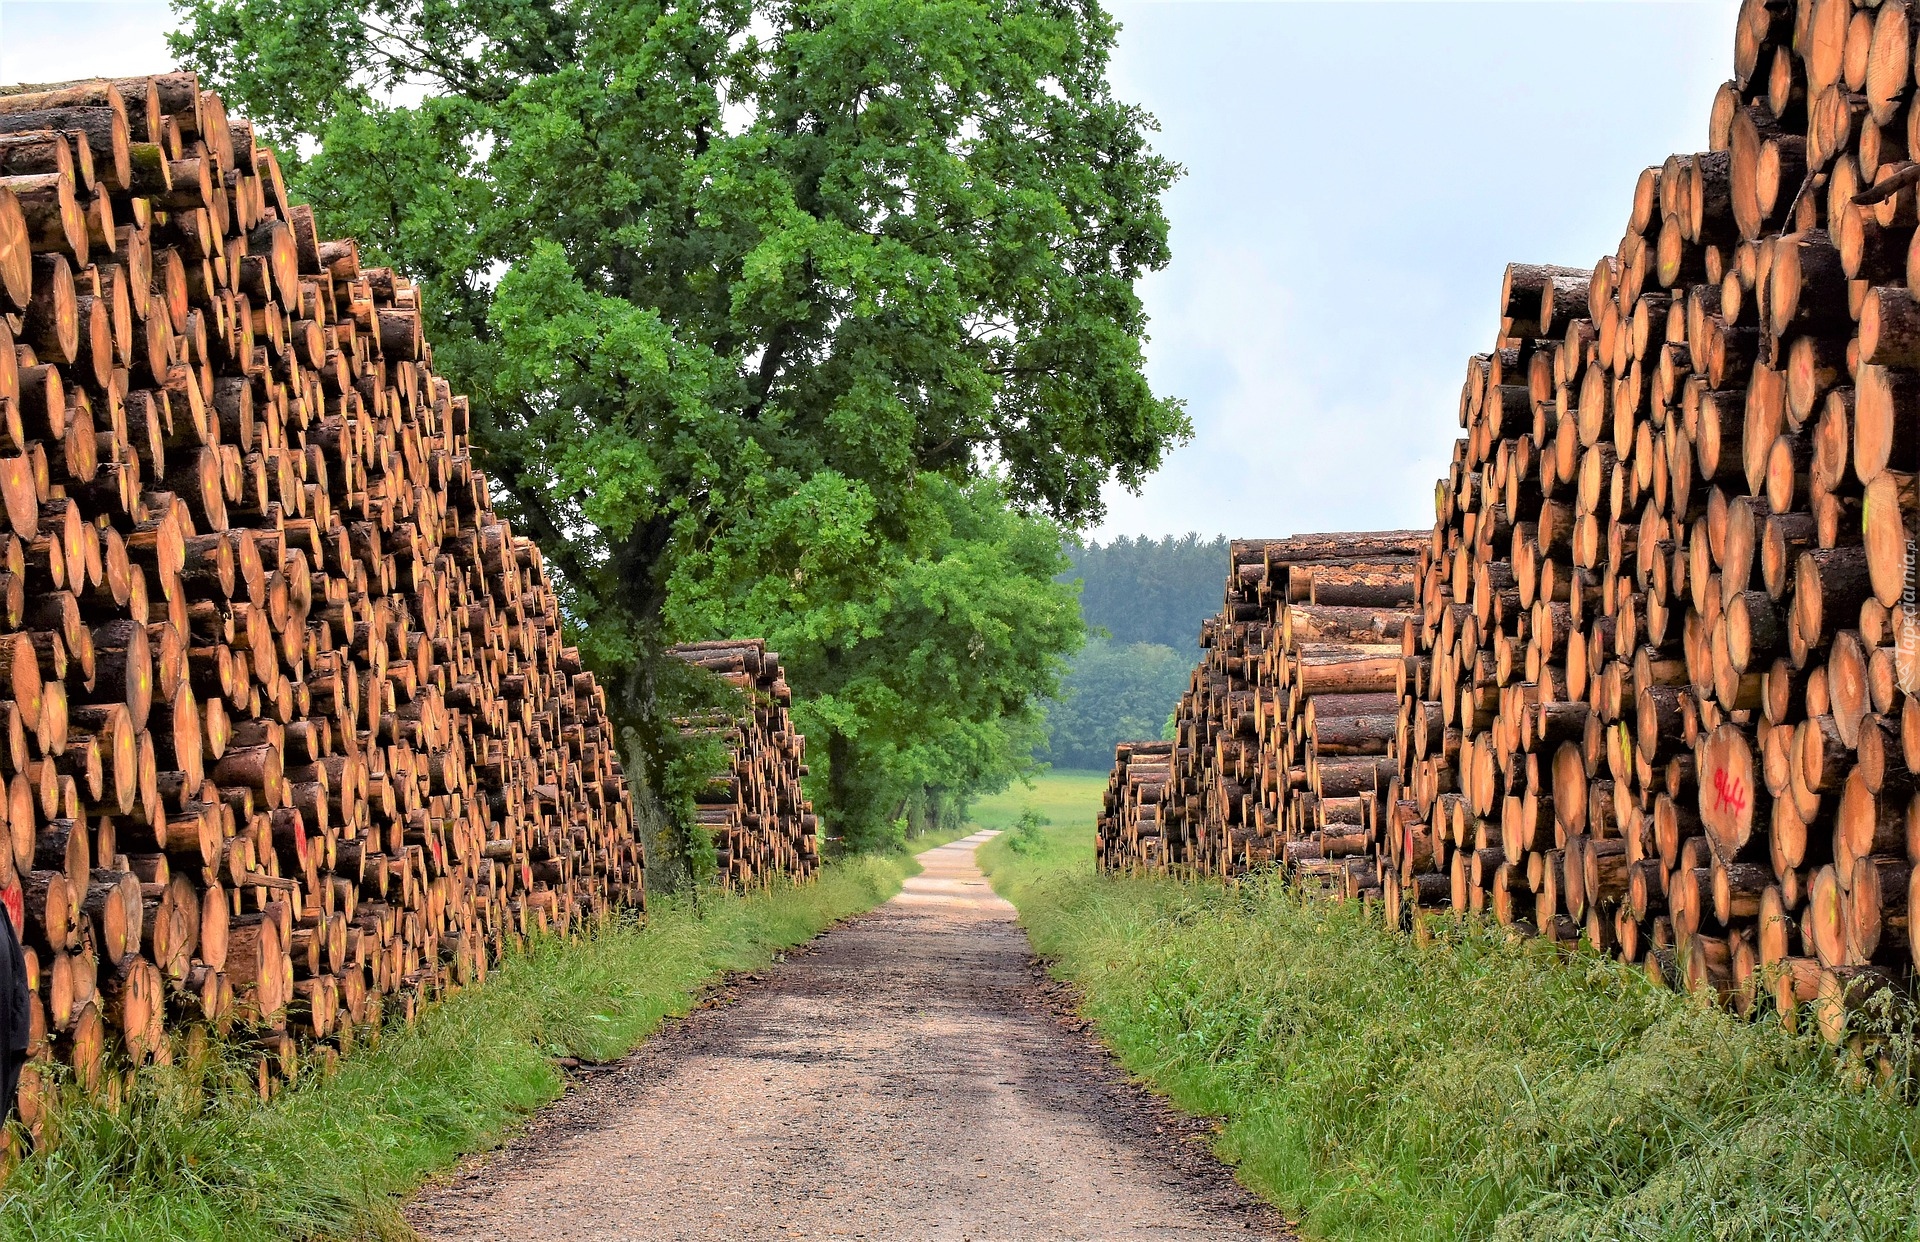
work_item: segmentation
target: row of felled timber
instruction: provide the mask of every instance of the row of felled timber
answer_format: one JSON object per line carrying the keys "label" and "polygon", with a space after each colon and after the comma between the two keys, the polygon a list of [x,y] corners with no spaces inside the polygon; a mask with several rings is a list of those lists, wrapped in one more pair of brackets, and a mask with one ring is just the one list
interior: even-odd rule
{"label": "row of felled timber", "polygon": [[273,153],[188,74],[0,90],[0,780],[0,902],[25,934],[32,988],[33,1061],[21,1083],[25,1134],[39,1133],[56,1063],[84,1089],[115,1097],[129,1072],[212,1032],[256,1050],[260,1090],[293,1078],[303,1060],[329,1061],[372,1024],[485,975],[528,932],[571,930],[610,910],[643,906],[643,862],[603,690],[563,640],[561,611],[538,549],[496,516],[470,448],[468,403],[432,372],[418,289],[390,269],[363,267],[354,242],[321,240],[308,210],[290,204]]}
{"label": "row of felled timber", "polygon": [[1303,536],[1287,540],[1233,541],[1224,611],[1202,627],[1202,658],[1176,711],[1176,742],[1122,744],[1101,848],[1108,864],[1202,875],[1232,875],[1301,853],[1286,847],[1324,824],[1359,827],[1380,781],[1394,734],[1403,637],[1414,592],[1415,557],[1429,540],[1423,531]]}
{"label": "row of felled timber", "polygon": [[[432,372],[418,289],[390,269],[363,267],[354,242],[320,240],[310,210],[289,203],[274,155],[189,74],[0,89],[0,829],[0,902],[26,943],[33,1045],[18,1104],[25,1138],[39,1136],[59,1065],[85,1090],[116,1099],[133,1071],[215,1035],[254,1050],[260,1091],[293,1079],[303,1059],[331,1062],[364,1031],[448,989],[478,981],[531,931],[570,932],[614,911],[644,909],[644,860],[604,692],[562,637],[562,615],[538,548],[495,514],[470,446],[468,401]],[[752,641],[700,644],[677,652],[746,692],[746,715],[682,722],[724,742],[732,765],[698,800],[726,878],[741,886],[818,871],[817,823],[798,786],[806,767],[777,656]]]}
{"label": "row of felled timber", "polygon": [[[1674,156],[1640,175],[1620,248],[1590,269],[1514,265],[1505,273],[1495,348],[1471,361],[1458,412],[1462,427],[1431,533],[1235,543],[1225,610],[1203,630],[1204,659],[1179,707],[1177,742],[1121,746],[1101,823],[1105,865],[1228,876],[1274,860],[1319,888],[1379,899],[1393,918],[1419,906],[1475,910],[1530,933],[1619,955],[1664,984],[1715,993],[1743,1012],[1765,1003],[1797,1022],[1811,1002],[1822,1033],[1843,1040],[1875,996],[1911,997],[1917,953],[1909,912],[1920,903],[1920,619],[1914,615],[1913,548],[1920,428],[1920,123],[1908,5],[1746,0],[1737,23],[1734,76],[1714,100],[1707,151]],[[1332,616],[1312,558],[1357,564],[1394,552],[1405,606]]]}

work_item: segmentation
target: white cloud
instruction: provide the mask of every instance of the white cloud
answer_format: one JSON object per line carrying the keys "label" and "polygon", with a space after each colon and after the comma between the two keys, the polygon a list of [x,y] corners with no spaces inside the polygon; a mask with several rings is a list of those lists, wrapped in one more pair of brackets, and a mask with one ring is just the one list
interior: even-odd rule
{"label": "white cloud", "polygon": [[1271,249],[1204,238],[1182,247],[1174,268],[1151,279],[1146,295],[1158,312],[1149,349],[1149,369],[1157,388],[1187,397],[1197,433],[1135,497],[1115,488],[1106,533],[1160,530],[1169,511],[1193,529],[1260,535],[1288,533],[1271,524],[1290,512],[1328,514],[1328,524],[1340,525],[1339,515],[1379,524],[1374,515],[1405,511],[1416,522],[1425,508],[1409,501],[1404,483],[1408,470],[1425,469],[1433,445],[1417,438],[1390,444],[1368,433],[1367,404],[1419,409],[1434,397],[1414,379],[1384,371],[1351,392],[1337,352],[1326,347],[1327,334]]}

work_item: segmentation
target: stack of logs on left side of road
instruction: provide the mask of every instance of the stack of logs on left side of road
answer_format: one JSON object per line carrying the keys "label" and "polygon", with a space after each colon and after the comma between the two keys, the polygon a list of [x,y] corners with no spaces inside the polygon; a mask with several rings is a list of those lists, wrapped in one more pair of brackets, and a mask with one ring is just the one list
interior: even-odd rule
{"label": "stack of logs on left side of road", "polygon": [[32,991],[33,1060],[21,1082],[25,1133],[40,1134],[56,1062],[85,1090],[116,1099],[132,1070],[216,1034],[254,1052],[261,1091],[292,1078],[303,1061],[329,1061],[371,1026],[486,972],[531,931],[575,929],[602,912],[643,905],[642,857],[602,690],[563,638],[561,613],[538,549],[496,516],[469,444],[469,404],[434,373],[421,325],[422,291],[393,270],[363,266],[354,242],[322,240],[310,212],[290,203],[274,154],[189,73],[0,90],[0,845],[0,902],[24,933]]}
{"label": "stack of logs on left side of road", "polygon": [[669,654],[718,675],[742,693],[745,713],[716,712],[675,721],[684,736],[713,737],[726,747],[730,763],[696,797],[696,822],[713,837],[717,868],[725,882],[737,888],[765,887],[779,876],[802,882],[816,878],[820,864],[818,820],[801,784],[807,773],[804,736],[794,730],[789,714],[791,693],[777,654],[767,650],[763,639],[742,639],[683,644],[669,649]]}
{"label": "stack of logs on left side of road", "polygon": [[[1176,739],[1169,754],[1154,743],[1123,743],[1110,790],[1100,849],[1103,866],[1130,870],[1166,868],[1188,875],[1233,875],[1285,858],[1301,873],[1356,890],[1378,887],[1378,876],[1344,860],[1370,854],[1349,839],[1375,829],[1389,781],[1397,696],[1405,674],[1409,609],[1414,596],[1416,555],[1431,542],[1427,531],[1310,534],[1286,539],[1233,541],[1223,612],[1202,628],[1203,657],[1176,709]],[[1144,780],[1126,776],[1143,754],[1151,756]],[[1113,808],[1148,801],[1128,821]],[[1156,790],[1161,762],[1167,764],[1166,787]]]}

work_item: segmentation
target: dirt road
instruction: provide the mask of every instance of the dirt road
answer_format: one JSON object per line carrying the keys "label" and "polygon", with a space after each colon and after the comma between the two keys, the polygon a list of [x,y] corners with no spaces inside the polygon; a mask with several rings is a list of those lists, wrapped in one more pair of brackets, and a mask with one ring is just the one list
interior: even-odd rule
{"label": "dirt road", "polygon": [[1011,906],[993,894],[972,860],[982,834],[920,856],[927,869],[881,910],[836,929],[760,978],[739,982],[729,1002],[699,1010],[630,1057],[589,1077],[505,1148],[414,1203],[408,1218],[428,1239],[886,1239],[988,1242],[1034,1239],[1191,1240],[1285,1236],[1284,1223],[1242,1190],[1206,1152],[1196,1127],[1126,1082],[1096,1045],[1055,1010],[1056,988],[1034,967]]}

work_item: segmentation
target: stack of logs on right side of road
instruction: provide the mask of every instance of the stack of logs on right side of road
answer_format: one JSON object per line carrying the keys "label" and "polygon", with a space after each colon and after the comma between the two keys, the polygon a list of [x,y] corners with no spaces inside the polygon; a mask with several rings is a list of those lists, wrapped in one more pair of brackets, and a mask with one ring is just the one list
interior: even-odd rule
{"label": "stack of logs on right side of road", "polygon": [[1166,869],[1162,854],[1168,843],[1164,830],[1165,816],[1174,786],[1172,775],[1173,743],[1164,741],[1136,741],[1117,744],[1115,763],[1103,800],[1096,836],[1096,861],[1103,869],[1148,872]]}
{"label": "stack of logs on right side of road", "polygon": [[[1426,531],[1390,531],[1233,541],[1224,611],[1202,627],[1202,659],[1177,707],[1175,743],[1122,743],[1100,844],[1103,865],[1120,870],[1170,869],[1185,875],[1234,875],[1284,858],[1331,883],[1357,891],[1379,885],[1344,860],[1358,833],[1375,831],[1390,770],[1397,693],[1405,676],[1407,623],[1414,594],[1416,554],[1431,541]],[[1150,765],[1143,777],[1130,774],[1144,757]]]}
{"label": "stack of logs on right side of road", "polygon": [[818,820],[801,786],[807,771],[804,736],[794,730],[789,714],[791,695],[778,655],[757,638],[699,642],[669,648],[668,654],[718,675],[742,693],[745,713],[717,712],[675,720],[684,736],[709,736],[721,741],[729,753],[729,765],[695,797],[696,822],[712,836],[720,878],[736,888],[766,887],[779,875],[801,882],[813,879],[819,870]]}
{"label": "stack of logs on right side of road", "polygon": [[1264,755],[1260,798],[1279,833],[1281,857],[1291,872],[1319,890],[1346,896],[1372,895],[1382,882],[1371,844],[1378,835],[1384,793],[1394,778],[1395,707],[1406,676],[1406,650],[1417,553],[1429,540],[1425,531],[1303,536],[1257,544],[1261,557],[1256,576],[1247,565],[1236,572],[1259,583],[1261,605],[1270,618],[1257,675],[1256,725]]}
{"label": "stack of logs on right side of road", "polygon": [[[1591,268],[1512,265],[1504,278],[1495,348],[1471,361],[1459,408],[1462,427],[1428,544],[1420,552],[1388,780],[1351,834],[1327,832],[1336,808],[1290,779],[1289,820],[1320,824],[1320,858],[1300,855],[1295,870],[1323,879],[1338,855],[1343,892],[1373,889],[1396,919],[1408,906],[1477,909],[1518,929],[1620,955],[1666,985],[1714,993],[1743,1013],[1768,1002],[1792,1023],[1811,1010],[1823,1035],[1845,1040],[1869,997],[1912,995],[1917,952],[1909,911],[1920,902],[1920,619],[1913,616],[1912,546],[1920,449],[1920,137],[1912,18],[1907,5],[1746,0],[1736,25],[1735,76],[1715,97],[1706,151],[1676,155],[1640,174],[1620,247]],[[1264,725],[1193,693],[1173,769],[1205,770],[1221,735],[1256,741]],[[1284,659],[1271,630],[1284,614],[1254,622],[1237,594],[1209,632],[1264,625],[1255,647]],[[1278,772],[1285,760],[1256,746],[1235,767]],[[1208,803],[1188,788],[1173,800],[1202,814]]]}

